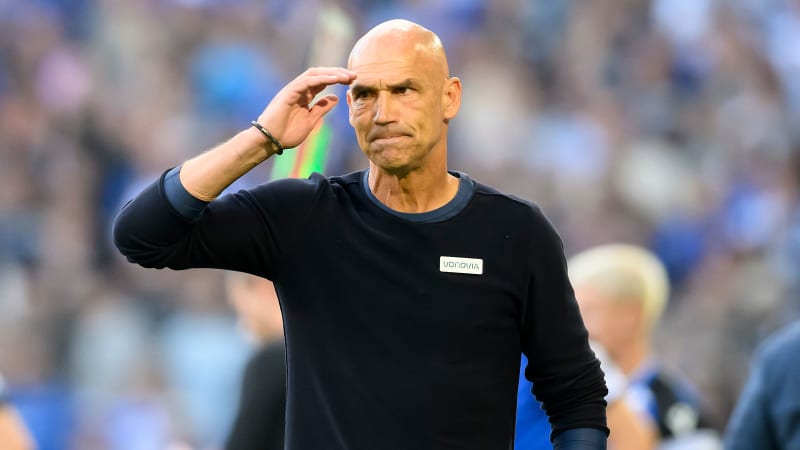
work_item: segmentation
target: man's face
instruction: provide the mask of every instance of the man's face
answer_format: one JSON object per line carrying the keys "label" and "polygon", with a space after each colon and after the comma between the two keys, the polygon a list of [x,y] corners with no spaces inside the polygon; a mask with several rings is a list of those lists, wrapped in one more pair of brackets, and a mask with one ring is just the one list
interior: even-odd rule
{"label": "man's face", "polygon": [[421,166],[433,149],[445,145],[446,120],[452,117],[446,91],[453,80],[448,80],[437,59],[425,51],[403,43],[384,42],[383,45],[363,45],[352,59],[350,69],[357,73],[357,78],[348,91],[347,98],[350,114],[350,123],[354,127],[359,146],[369,159],[378,166],[390,172],[408,172]]}

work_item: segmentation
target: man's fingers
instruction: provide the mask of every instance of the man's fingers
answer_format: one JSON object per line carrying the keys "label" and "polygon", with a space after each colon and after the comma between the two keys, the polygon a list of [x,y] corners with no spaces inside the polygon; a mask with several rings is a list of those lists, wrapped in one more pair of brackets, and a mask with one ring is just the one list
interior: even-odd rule
{"label": "man's fingers", "polygon": [[313,67],[306,70],[302,76],[334,75],[339,76],[350,77],[355,78],[355,73],[345,68],[339,67]]}
{"label": "man's fingers", "polygon": [[288,148],[295,146],[307,136],[308,132],[307,126],[318,121],[338,103],[338,98],[334,95],[324,95],[315,102],[314,98],[323,91],[326,87],[337,84],[350,84],[356,77],[355,73],[343,68],[312,68],[296,78],[282,89],[280,93],[272,100],[259,117],[258,122],[264,126]]}
{"label": "man's fingers", "polygon": [[347,69],[339,67],[315,67],[309,69],[301,75],[295,79],[296,86],[296,90],[300,91],[306,89],[312,90],[318,87],[320,92],[324,87],[335,84],[340,84],[349,85],[356,77],[355,73]]}
{"label": "man's fingers", "polygon": [[329,94],[317,100],[311,108],[310,114],[315,122],[318,120],[333,108],[338,102],[338,96],[331,94]]}
{"label": "man's fingers", "polygon": [[319,75],[307,76],[297,80],[298,84],[295,91],[300,92],[308,90],[318,92],[330,85],[339,84],[350,84],[353,78],[350,77],[345,74],[328,74],[324,75]]}

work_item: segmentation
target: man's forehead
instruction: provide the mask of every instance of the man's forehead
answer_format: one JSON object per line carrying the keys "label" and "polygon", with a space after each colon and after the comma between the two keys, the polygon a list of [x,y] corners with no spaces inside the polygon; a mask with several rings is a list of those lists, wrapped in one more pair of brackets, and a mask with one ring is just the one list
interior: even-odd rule
{"label": "man's forehead", "polygon": [[415,80],[419,82],[432,79],[446,77],[441,68],[428,58],[418,57],[405,59],[387,59],[355,60],[349,69],[358,74],[354,84],[368,85],[377,83],[396,84],[404,80]]}
{"label": "man's forehead", "polygon": [[438,38],[433,40],[414,38],[402,34],[398,35],[386,34],[362,40],[357,43],[350,55],[347,68],[358,73],[363,72],[382,72],[394,70],[409,70],[419,72],[423,77],[428,72],[448,72],[446,58],[440,44],[434,46],[432,42],[439,43]]}
{"label": "man's forehead", "polygon": [[422,64],[430,64],[433,62],[430,53],[425,51],[406,46],[401,46],[387,45],[378,47],[366,47],[352,54],[349,61],[350,69],[356,71],[360,68],[374,69],[375,67],[382,66],[397,68],[401,68],[405,66],[419,66]]}
{"label": "man's forehead", "polygon": [[379,83],[396,84],[404,80],[421,80],[430,77],[430,68],[418,63],[410,62],[402,62],[395,60],[394,61],[376,62],[352,65],[351,70],[358,75],[353,85],[367,85]]}

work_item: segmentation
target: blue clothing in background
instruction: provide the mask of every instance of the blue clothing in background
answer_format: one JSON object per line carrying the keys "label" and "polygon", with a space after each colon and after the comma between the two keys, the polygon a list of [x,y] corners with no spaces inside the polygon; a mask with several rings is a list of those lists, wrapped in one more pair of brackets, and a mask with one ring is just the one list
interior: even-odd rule
{"label": "blue clothing in background", "polygon": [[730,450],[775,450],[800,449],[800,323],[795,323],[767,340],[756,353],[749,378],[730,421],[725,440],[725,449]]}
{"label": "blue clothing in background", "polygon": [[701,399],[694,386],[679,374],[671,372],[655,361],[649,361],[629,377],[626,395],[626,402],[633,410],[648,418],[656,428],[662,445],[669,444],[677,445],[678,442],[700,442],[697,440],[719,439],[710,436],[714,434],[709,417],[703,407]]}
{"label": "blue clothing in background", "polygon": [[[641,415],[648,418],[657,429],[661,445],[682,443],[689,448],[699,448],[700,442],[718,442],[719,438],[710,426],[699,397],[690,383],[653,362],[649,362],[630,377],[626,399],[628,406]],[[523,354],[520,370],[520,377],[517,396],[517,412],[515,442],[515,450],[552,450],[555,446],[550,442],[551,428],[546,414],[532,393],[532,383],[525,378],[524,373],[527,361]],[[690,443],[699,447],[689,447]]]}
{"label": "blue clothing in background", "polygon": [[68,387],[63,381],[55,380],[50,380],[23,386],[16,386],[8,392],[9,401],[17,410],[32,436],[38,450],[60,450],[69,448],[70,442],[70,436],[74,433],[75,421],[75,408]]}
{"label": "blue clothing in background", "polygon": [[525,378],[524,371],[527,366],[527,359],[523,354],[521,363],[517,399],[517,409],[515,443],[515,449],[534,450],[552,450],[552,445],[550,441],[551,428],[541,404],[532,394],[532,383]]}
{"label": "blue clothing in background", "polygon": [[552,444],[550,440],[552,429],[542,405],[534,396],[532,392],[533,384],[525,378],[524,372],[528,362],[526,356],[522,355],[517,397],[517,410],[515,440],[515,450],[606,450],[606,434],[598,429],[588,428],[581,428],[571,429],[557,435]]}

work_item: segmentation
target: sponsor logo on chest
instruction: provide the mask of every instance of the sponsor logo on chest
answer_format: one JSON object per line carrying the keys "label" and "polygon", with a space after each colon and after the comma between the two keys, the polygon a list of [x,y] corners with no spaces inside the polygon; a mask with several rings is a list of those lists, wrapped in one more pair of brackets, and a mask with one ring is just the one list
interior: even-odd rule
{"label": "sponsor logo on chest", "polygon": [[440,272],[457,273],[479,275],[483,274],[483,259],[445,256],[440,256]]}

